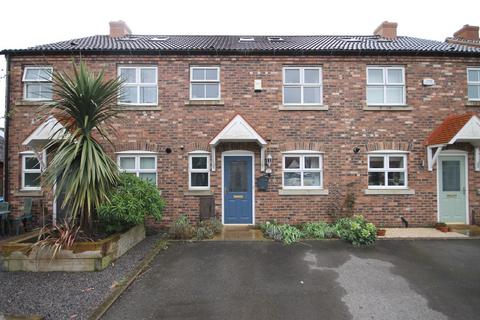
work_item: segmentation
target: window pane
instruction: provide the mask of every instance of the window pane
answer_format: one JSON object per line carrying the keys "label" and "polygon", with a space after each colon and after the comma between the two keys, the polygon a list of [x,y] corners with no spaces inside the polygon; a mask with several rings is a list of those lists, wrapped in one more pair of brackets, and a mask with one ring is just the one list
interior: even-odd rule
{"label": "window pane", "polygon": [[135,157],[121,157],[120,160],[120,168],[125,170],[126,169],[135,169]]}
{"label": "window pane", "polygon": [[192,79],[195,80],[205,80],[205,69],[198,68],[194,68],[193,70],[192,68]]}
{"label": "window pane", "polygon": [[25,157],[25,169],[40,169],[40,164],[37,158],[35,157]]}
{"label": "window pane", "polygon": [[320,96],[321,92],[320,87],[304,87],[303,90],[304,90],[304,94],[303,99],[304,97],[304,103],[315,103],[319,104],[320,102]]}
{"label": "window pane", "polygon": [[285,69],[285,83],[300,83],[300,69]]}
{"label": "window pane", "polygon": [[151,182],[151,183],[156,185],[156,173],[140,173],[139,176],[142,179]]}
{"label": "window pane", "polygon": [[127,68],[124,68],[120,69],[120,76],[122,80],[124,80],[125,83],[136,83],[136,69],[130,69],[132,68],[125,69]]}
{"label": "window pane", "polygon": [[315,186],[319,187],[320,185],[321,176],[321,172],[304,172],[303,175],[303,182],[305,187]]}
{"label": "window pane", "polygon": [[40,86],[41,93],[40,94],[41,99],[50,100],[52,100],[53,96],[52,85],[52,83],[41,83]]}
{"label": "window pane", "polygon": [[369,168],[384,168],[384,157],[379,157],[373,156],[369,158],[370,164]]}
{"label": "window pane", "polygon": [[191,158],[192,164],[192,169],[207,169],[207,158],[206,156],[203,156],[199,157],[193,157]]}
{"label": "window pane", "polygon": [[141,83],[156,83],[156,70],[154,69],[141,69]]}
{"label": "window pane", "polygon": [[385,176],[384,172],[369,172],[368,175],[368,185],[371,186],[383,186],[385,183]]}
{"label": "window pane", "polygon": [[389,158],[389,168],[404,168],[404,157],[392,156],[391,156]]}
{"label": "window pane", "polygon": [[320,164],[319,157],[317,156],[312,157],[306,156],[305,159],[305,165],[304,165],[306,169],[309,169],[320,168]]}
{"label": "window pane", "polygon": [[480,70],[468,70],[468,81],[480,81]]}
{"label": "window pane", "polygon": [[194,187],[207,187],[208,185],[208,173],[191,173],[191,186]]}
{"label": "window pane", "polygon": [[388,172],[388,185],[391,186],[405,186],[404,172]]}
{"label": "window pane", "polygon": [[460,191],[460,161],[454,160],[450,160],[448,161],[442,161],[442,181],[443,191]]}
{"label": "window pane", "polygon": [[192,84],[191,90],[192,98],[196,99],[200,99],[205,98],[205,85],[203,84]]}
{"label": "window pane", "polygon": [[52,77],[52,74],[51,69],[46,68],[42,68],[40,69],[39,70],[39,80],[46,81],[51,81]]}
{"label": "window pane", "polygon": [[247,174],[248,168],[248,162],[245,160],[239,160],[237,161],[233,161],[230,163],[230,167],[229,184],[228,191],[233,192],[247,192],[248,190]]}
{"label": "window pane", "polygon": [[31,81],[39,80],[39,72],[40,72],[38,68],[29,68],[25,70],[25,80],[28,81],[30,80]]}
{"label": "window pane", "polygon": [[40,185],[40,173],[24,173],[24,187],[39,187]]}
{"label": "window pane", "polygon": [[120,102],[129,103],[136,103],[138,102],[137,91],[137,87],[135,86],[123,86],[121,94],[121,97]]}
{"label": "window pane", "polygon": [[380,104],[384,103],[384,89],[385,88],[381,87],[368,86],[367,89],[367,103],[370,104]]}
{"label": "window pane", "polygon": [[212,99],[213,98],[219,98],[219,84],[215,84],[206,84],[206,98]]}
{"label": "window pane", "polygon": [[468,98],[471,99],[480,99],[480,85],[468,85]]}
{"label": "window pane", "polygon": [[284,185],[287,186],[301,186],[301,178],[300,173],[294,172],[284,172]]}
{"label": "window pane", "polygon": [[40,99],[41,97],[41,84],[33,83],[29,83],[27,84],[26,85],[26,95],[25,95],[27,99]]}
{"label": "window pane", "polygon": [[383,69],[368,69],[368,84],[382,84],[384,83],[383,76]]}
{"label": "window pane", "polygon": [[403,87],[387,87],[387,97],[386,101],[387,103],[391,103],[400,104],[404,102],[403,99]]}
{"label": "window pane", "polygon": [[315,84],[319,84],[320,82],[320,70],[316,69],[305,69],[304,72],[304,83]]}
{"label": "window pane", "polygon": [[387,69],[387,83],[392,84],[403,84],[403,70],[401,69]]}
{"label": "window pane", "polygon": [[140,169],[155,169],[155,157],[140,157]]}
{"label": "window pane", "polygon": [[299,169],[300,167],[300,157],[297,156],[293,157],[288,156],[286,157],[285,158],[285,168],[288,169]]}
{"label": "window pane", "polygon": [[157,101],[157,88],[155,87],[140,87],[140,103],[156,103]]}
{"label": "window pane", "polygon": [[205,79],[208,80],[218,80],[218,70],[216,69],[206,69],[205,74]]}
{"label": "window pane", "polygon": [[284,90],[284,103],[290,104],[292,103],[296,103],[300,104],[301,102],[301,87],[285,87]]}

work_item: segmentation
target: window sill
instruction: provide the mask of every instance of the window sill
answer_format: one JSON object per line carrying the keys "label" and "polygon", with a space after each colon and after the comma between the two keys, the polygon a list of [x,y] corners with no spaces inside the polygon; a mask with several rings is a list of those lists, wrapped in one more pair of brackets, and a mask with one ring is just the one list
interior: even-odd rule
{"label": "window sill", "polygon": [[224,106],[224,104],[225,104],[223,100],[190,100],[186,102],[185,101],[185,106]]}
{"label": "window sill", "polygon": [[480,101],[470,101],[470,100],[466,102],[465,106],[470,107],[480,107]]}
{"label": "window sill", "polygon": [[43,192],[40,190],[29,190],[21,189],[17,191],[14,191],[13,195],[19,197],[41,197],[43,196]]}
{"label": "window sill", "polygon": [[281,111],[325,111],[329,110],[329,106],[327,105],[281,105],[277,108]]}
{"label": "window sill", "polygon": [[119,104],[113,109],[120,111],[157,111],[162,110],[161,106],[159,105],[153,105],[149,106],[141,105],[125,105]]}
{"label": "window sill", "polygon": [[186,196],[206,196],[213,195],[213,192],[210,190],[190,190],[186,192],[183,194]]}
{"label": "window sill", "polygon": [[415,194],[415,190],[413,189],[365,189],[364,192],[365,195],[413,195]]}
{"label": "window sill", "polygon": [[413,107],[406,105],[364,105],[363,108],[364,111],[409,111],[413,110]]}
{"label": "window sill", "polygon": [[293,196],[298,195],[328,195],[329,193],[328,189],[281,189],[278,191],[279,195]]}

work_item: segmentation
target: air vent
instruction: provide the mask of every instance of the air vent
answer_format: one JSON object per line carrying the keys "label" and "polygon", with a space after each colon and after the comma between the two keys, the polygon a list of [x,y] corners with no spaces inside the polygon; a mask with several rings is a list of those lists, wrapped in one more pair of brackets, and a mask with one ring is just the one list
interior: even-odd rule
{"label": "air vent", "polygon": [[283,38],[274,36],[275,37],[268,37],[268,41],[273,42],[284,42],[285,40]]}
{"label": "air vent", "polygon": [[139,39],[138,37],[125,37],[123,38],[119,38],[116,40],[121,41],[135,41]]}
{"label": "air vent", "polygon": [[255,38],[253,37],[240,37],[239,40],[239,42],[254,42],[255,40]]}
{"label": "air vent", "polygon": [[152,37],[154,38],[150,38],[149,41],[160,42],[169,40],[169,37]]}

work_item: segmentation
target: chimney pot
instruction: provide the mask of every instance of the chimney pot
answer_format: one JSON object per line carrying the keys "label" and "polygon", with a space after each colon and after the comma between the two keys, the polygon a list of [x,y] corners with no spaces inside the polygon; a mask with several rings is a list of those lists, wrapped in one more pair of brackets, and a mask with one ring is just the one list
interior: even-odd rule
{"label": "chimney pot", "polygon": [[461,29],[454,33],[454,37],[466,40],[478,41],[479,39],[479,27],[477,26],[471,26],[467,24],[461,28]]}
{"label": "chimney pot", "polygon": [[390,39],[396,39],[397,37],[397,28],[398,24],[394,22],[383,21],[376,29],[375,28],[374,34],[383,38]]}
{"label": "chimney pot", "polygon": [[110,37],[116,38],[119,37],[123,37],[129,35],[133,34],[132,33],[130,29],[124,21],[120,20],[116,21],[112,21],[109,23],[110,27]]}

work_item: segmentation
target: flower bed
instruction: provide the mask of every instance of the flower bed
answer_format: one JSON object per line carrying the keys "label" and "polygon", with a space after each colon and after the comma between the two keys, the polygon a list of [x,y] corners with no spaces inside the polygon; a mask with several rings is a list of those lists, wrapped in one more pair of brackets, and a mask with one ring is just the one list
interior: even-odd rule
{"label": "flower bed", "polygon": [[124,254],[131,248],[140,242],[145,239],[145,229],[144,225],[137,225],[122,233],[117,233],[99,241],[89,242],[77,242],[69,250],[61,249],[53,259],[51,252],[33,246],[32,241],[39,236],[36,232],[29,237],[18,239],[17,241],[7,242],[2,245],[0,249],[0,268],[5,271],[26,271],[39,272],[62,271],[72,272],[85,271],[97,271],[104,270],[112,262]]}

